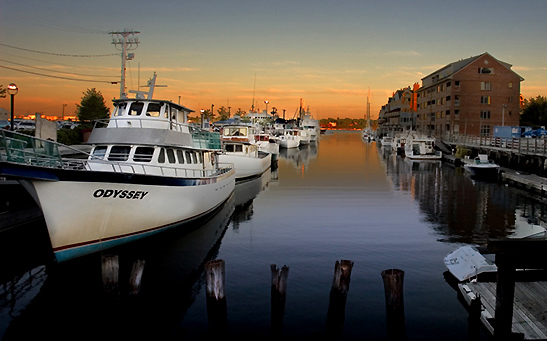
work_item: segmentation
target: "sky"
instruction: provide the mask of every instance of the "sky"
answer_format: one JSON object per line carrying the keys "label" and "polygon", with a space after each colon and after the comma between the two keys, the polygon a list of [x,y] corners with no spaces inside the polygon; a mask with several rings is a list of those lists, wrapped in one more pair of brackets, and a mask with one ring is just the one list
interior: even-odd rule
{"label": "sky", "polygon": [[[140,43],[134,51],[135,58],[127,63],[126,84],[129,90],[137,90],[157,72],[157,84],[167,86],[155,89],[154,98],[172,100],[196,111],[225,106],[233,113],[240,109],[248,112],[253,104],[259,110],[277,108],[279,114],[290,120],[299,109],[300,100],[316,119],[335,118],[367,118],[367,100],[371,105],[370,115],[373,120],[395,91],[421,82],[421,78],[450,63],[487,52],[499,60],[513,65],[512,69],[522,77],[521,92],[524,98],[547,96],[547,19],[547,0],[462,0],[458,1],[426,0],[405,1],[355,0],[277,0],[273,1],[253,0],[162,0],[148,1],[0,0],[0,85],[17,84],[19,91],[15,97],[15,114],[73,115],[86,89],[94,88],[102,93],[108,107],[120,93],[120,86],[109,82],[120,81],[121,57],[108,31],[135,30]],[[10,110],[10,95],[0,100],[0,108]]]}

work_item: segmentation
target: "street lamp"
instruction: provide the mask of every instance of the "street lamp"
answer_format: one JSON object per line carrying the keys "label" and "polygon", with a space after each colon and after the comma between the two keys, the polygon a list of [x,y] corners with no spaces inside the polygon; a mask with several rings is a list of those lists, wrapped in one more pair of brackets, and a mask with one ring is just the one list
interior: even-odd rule
{"label": "street lamp", "polygon": [[14,83],[12,83],[8,85],[7,90],[8,94],[10,94],[11,98],[11,123],[11,131],[14,131],[14,97],[18,92],[18,88],[16,84]]}
{"label": "street lamp", "polygon": [[268,105],[269,101],[265,100],[264,102],[266,105],[266,113],[268,113]]}

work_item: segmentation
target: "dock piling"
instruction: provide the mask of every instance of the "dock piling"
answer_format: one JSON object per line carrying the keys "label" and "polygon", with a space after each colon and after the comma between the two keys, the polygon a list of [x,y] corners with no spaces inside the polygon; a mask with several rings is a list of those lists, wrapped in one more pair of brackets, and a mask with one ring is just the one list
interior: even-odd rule
{"label": "dock piling", "polygon": [[117,255],[104,255],[101,257],[102,261],[102,275],[103,289],[105,293],[110,294],[117,294],[119,290],[119,259]]}
{"label": "dock piling", "polygon": [[330,294],[330,298],[327,316],[326,330],[326,334],[329,339],[340,337],[342,335],[345,318],[345,310],[351,275],[352,268],[354,264],[351,260],[342,260],[340,261],[336,261],[334,275]]}
{"label": "dock piling", "polygon": [[271,331],[273,336],[281,336],[285,307],[287,286],[289,267],[284,266],[279,270],[275,264],[271,264],[271,277],[272,281],[271,288]]}
{"label": "dock piling", "polygon": [[396,269],[383,270],[381,274],[383,279],[385,292],[387,325],[388,339],[391,340],[401,340],[406,339],[406,334],[404,310],[403,282],[404,280],[404,271]]}
{"label": "dock piling", "polygon": [[226,331],[227,331],[227,303],[225,295],[225,261],[220,259],[207,262],[205,265],[206,285],[206,292],[207,310],[209,325],[209,331],[215,335],[220,335]]}

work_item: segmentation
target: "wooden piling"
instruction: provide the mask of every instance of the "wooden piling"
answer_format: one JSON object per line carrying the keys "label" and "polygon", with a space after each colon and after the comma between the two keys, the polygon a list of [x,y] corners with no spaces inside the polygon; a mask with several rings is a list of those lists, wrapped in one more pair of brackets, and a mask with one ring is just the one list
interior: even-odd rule
{"label": "wooden piling", "polygon": [[134,262],[131,273],[129,283],[129,294],[132,295],[138,295],[140,291],[142,276],[144,268],[145,262],[144,260],[138,260]]}
{"label": "wooden piling", "polygon": [[342,260],[340,261],[336,261],[334,275],[330,295],[329,308],[328,308],[326,328],[326,335],[328,339],[341,338],[343,331],[343,327],[345,319],[345,310],[351,275],[352,268],[354,264],[351,260]]}
{"label": "wooden piling", "polygon": [[471,299],[468,312],[469,312],[468,321],[469,340],[480,340],[480,331],[481,321],[480,321],[482,309],[482,305],[480,295],[476,295],[475,297]]}
{"label": "wooden piling", "polygon": [[271,331],[272,335],[277,337],[281,336],[282,332],[283,320],[285,308],[287,286],[289,267],[284,266],[279,270],[274,263],[271,266],[271,277],[272,281],[271,288]]}
{"label": "wooden piling", "polygon": [[117,255],[102,255],[102,275],[103,289],[105,293],[110,294],[117,294],[119,291],[119,260]]}
{"label": "wooden piling", "polygon": [[220,335],[227,331],[227,303],[225,295],[225,264],[224,260],[215,260],[207,262],[205,265],[206,285],[206,292],[207,310],[209,325],[209,332],[215,335]]}
{"label": "wooden piling", "polygon": [[383,279],[385,292],[387,325],[388,339],[391,340],[399,340],[406,339],[406,332],[404,310],[403,281],[404,283],[404,271],[396,269],[383,270],[381,274]]}

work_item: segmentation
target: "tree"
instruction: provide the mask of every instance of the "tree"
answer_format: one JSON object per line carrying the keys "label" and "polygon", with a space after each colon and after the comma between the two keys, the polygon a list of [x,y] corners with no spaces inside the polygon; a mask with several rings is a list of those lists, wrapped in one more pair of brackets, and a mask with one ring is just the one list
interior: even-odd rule
{"label": "tree", "polygon": [[0,85],[0,98],[4,98],[6,97],[6,93],[7,89],[5,87],[4,89],[2,85]]}
{"label": "tree", "polygon": [[531,98],[528,100],[524,99],[524,106],[520,120],[520,125],[525,126],[531,126],[536,127],[543,126],[547,126],[547,98],[540,96],[535,97],[537,98]]}
{"label": "tree", "polygon": [[108,119],[110,116],[110,109],[106,105],[103,97],[100,91],[97,91],[94,87],[85,91],[80,104],[77,104],[77,108],[76,113],[80,122],[86,123],[90,123],[96,120],[104,119]]}
{"label": "tree", "polygon": [[224,121],[228,119],[229,118],[229,114],[227,110],[224,106],[223,106],[218,109],[218,121]]}

